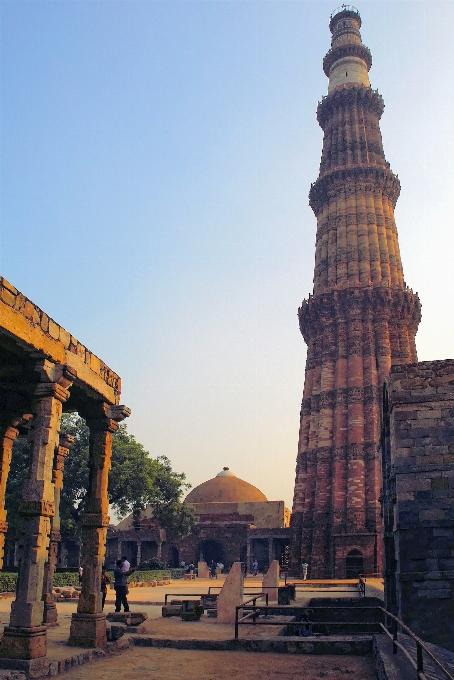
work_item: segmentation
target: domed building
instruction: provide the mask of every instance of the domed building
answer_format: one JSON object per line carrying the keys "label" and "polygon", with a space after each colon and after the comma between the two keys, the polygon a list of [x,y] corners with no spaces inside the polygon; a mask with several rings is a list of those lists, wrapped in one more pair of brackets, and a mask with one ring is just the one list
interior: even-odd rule
{"label": "domed building", "polygon": [[140,522],[134,522],[131,514],[115,527],[111,527],[108,533],[106,563],[114,562],[119,556],[126,555],[133,566],[154,556],[162,557],[171,566],[178,566],[182,559],[187,563],[204,560],[209,564],[211,560],[220,561],[228,567],[235,561],[247,562],[249,569],[256,558],[260,568],[266,569],[272,560],[277,559],[284,565],[287,559],[290,534],[290,512],[283,501],[269,501],[258,488],[236,476],[227,466],[215,476],[192,489],[185,499],[186,503],[193,506],[199,521],[191,534],[181,539],[167,540],[167,536],[153,517],[151,508],[147,508],[142,514]]}

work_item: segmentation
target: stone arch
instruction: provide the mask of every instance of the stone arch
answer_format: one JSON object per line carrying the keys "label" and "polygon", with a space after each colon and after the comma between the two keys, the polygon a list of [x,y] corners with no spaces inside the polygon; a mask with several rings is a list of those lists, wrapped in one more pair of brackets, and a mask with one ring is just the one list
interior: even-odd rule
{"label": "stone arch", "polygon": [[352,549],[347,553],[345,561],[346,578],[356,578],[359,574],[364,573],[364,557],[362,552],[358,549]]}
{"label": "stone arch", "polygon": [[220,562],[224,563],[224,547],[222,543],[218,541],[211,539],[203,540],[199,545],[196,555],[196,560],[198,560],[201,555],[204,561],[209,565],[213,559],[214,563]]}

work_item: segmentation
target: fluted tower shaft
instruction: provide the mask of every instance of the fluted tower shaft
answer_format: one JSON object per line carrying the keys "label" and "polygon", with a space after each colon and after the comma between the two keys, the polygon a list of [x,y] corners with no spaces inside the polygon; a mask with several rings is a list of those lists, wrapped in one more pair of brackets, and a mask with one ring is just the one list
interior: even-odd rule
{"label": "fluted tower shaft", "polygon": [[299,308],[300,329],[308,347],[292,518],[292,564],[294,569],[302,559],[309,561],[312,577],[344,577],[358,570],[373,572],[381,569],[380,529],[379,411],[383,381],[393,364],[417,362],[415,337],[420,319],[419,297],[405,286],[393,210],[400,192],[400,184],[385,159],[379,123],[384,107],[382,97],[370,87],[368,72],[372,63],[370,51],[362,44],[360,32],[361,19],[356,8],[344,6],[331,16],[332,43],[323,63],[325,73],[329,78],[328,94],[317,107],[317,119],[324,132],[319,178],[310,188],[309,201],[317,219],[314,283],[313,293]]}

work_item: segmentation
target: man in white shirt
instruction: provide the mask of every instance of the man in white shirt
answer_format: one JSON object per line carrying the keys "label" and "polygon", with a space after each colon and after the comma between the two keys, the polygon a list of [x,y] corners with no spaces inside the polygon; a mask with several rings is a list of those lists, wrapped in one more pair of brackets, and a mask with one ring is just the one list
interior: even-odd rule
{"label": "man in white shirt", "polygon": [[129,572],[130,568],[130,563],[125,556],[122,557],[123,562],[122,569],[123,572]]}

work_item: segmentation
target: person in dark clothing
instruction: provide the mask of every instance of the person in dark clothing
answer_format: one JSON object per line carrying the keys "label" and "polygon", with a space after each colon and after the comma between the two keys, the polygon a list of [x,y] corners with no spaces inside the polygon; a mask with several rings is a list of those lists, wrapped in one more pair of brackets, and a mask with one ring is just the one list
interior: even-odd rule
{"label": "person in dark clothing", "polygon": [[102,611],[104,608],[107,592],[108,584],[110,584],[111,580],[106,571],[105,567],[102,567],[101,578],[101,582],[102,604]]}
{"label": "person in dark clothing", "polygon": [[116,566],[114,570],[114,588],[116,592],[115,608],[115,612],[121,612],[121,606],[122,604],[125,612],[129,612],[129,607],[127,599],[127,576],[135,571],[134,567],[126,572],[122,569],[125,562],[121,559],[116,562]]}

